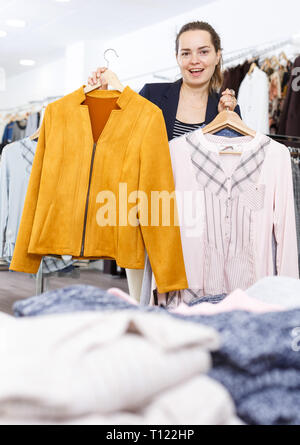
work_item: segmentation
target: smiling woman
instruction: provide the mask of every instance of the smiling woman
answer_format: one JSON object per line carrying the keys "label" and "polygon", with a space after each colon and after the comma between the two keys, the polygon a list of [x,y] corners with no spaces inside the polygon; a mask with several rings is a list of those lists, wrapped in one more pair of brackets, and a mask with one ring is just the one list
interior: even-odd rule
{"label": "smiling woman", "polygon": [[[175,46],[176,59],[181,72],[182,78],[172,83],[156,83],[146,84],[140,92],[141,95],[157,105],[163,111],[169,140],[209,123],[215,118],[217,114],[227,108],[240,114],[234,91],[228,89],[220,95],[218,92],[222,84],[221,64],[222,66],[221,41],[219,36],[212,26],[205,22],[195,21],[183,26],[176,37]],[[107,68],[98,68],[88,80],[89,84],[93,85],[101,79],[103,89],[108,88],[102,74]]]}
{"label": "smiling woman", "polygon": [[[213,28],[208,23],[202,22],[193,22],[183,26],[178,34],[176,38],[176,52],[177,62],[181,70],[182,76],[186,84],[195,85],[199,86],[204,84],[209,85],[209,92],[212,93],[220,88],[222,83],[221,64],[222,60],[221,51],[221,41],[219,36]],[[201,79],[200,82],[195,82],[191,83],[193,78]]]}

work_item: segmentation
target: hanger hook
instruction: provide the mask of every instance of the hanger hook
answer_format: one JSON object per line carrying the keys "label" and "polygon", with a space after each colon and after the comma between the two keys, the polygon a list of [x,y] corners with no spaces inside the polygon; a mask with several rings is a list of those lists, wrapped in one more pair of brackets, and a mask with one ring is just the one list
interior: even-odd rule
{"label": "hanger hook", "polygon": [[103,56],[107,64],[107,68],[109,68],[109,61],[106,56],[106,53],[109,51],[113,51],[115,53],[116,57],[119,57],[115,49],[111,48],[107,49],[106,49]]}

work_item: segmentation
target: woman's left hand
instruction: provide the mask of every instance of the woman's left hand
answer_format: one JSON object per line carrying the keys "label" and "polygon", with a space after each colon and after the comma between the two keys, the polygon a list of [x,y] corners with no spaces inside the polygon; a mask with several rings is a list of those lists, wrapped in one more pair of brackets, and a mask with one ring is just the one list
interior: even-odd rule
{"label": "woman's left hand", "polygon": [[237,101],[236,99],[234,90],[227,89],[223,92],[218,105],[218,111],[219,113],[227,109],[233,112],[237,105]]}

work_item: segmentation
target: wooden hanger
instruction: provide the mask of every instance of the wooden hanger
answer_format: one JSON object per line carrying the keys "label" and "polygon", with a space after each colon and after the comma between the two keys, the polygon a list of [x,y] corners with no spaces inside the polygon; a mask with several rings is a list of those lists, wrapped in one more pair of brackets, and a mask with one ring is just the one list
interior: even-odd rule
{"label": "wooden hanger", "polygon": [[[123,86],[115,73],[108,69],[107,69],[102,75],[109,85],[115,90],[117,90],[121,92],[123,91],[125,87]],[[101,81],[96,84],[97,85],[90,86],[90,85],[85,87],[84,89],[84,93],[86,94],[96,89],[101,88]]]}
{"label": "wooden hanger", "polygon": [[[225,128],[231,129],[241,134],[246,136],[250,136],[254,138],[256,136],[256,132],[248,127],[244,123],[237,113],[236,113],[227,109],[218,114],[214,120],[202,129],[203,134],[209,134],[207,133],[213,134]],[[241,155],[241,152],[233,151],[225,151],[221,150],[219,154],[232,154]]]}
{"label": "wooden hanger", "polygon": [[266,70],[270,68],[271,68],[271,63],[269,58],[266,58],[263,63],[261,67],[261,70],[265,71]]}
{"label": "wooden hanger", "polygon": [[282,51],[279,56],[279,61],[282,59],[284,59],[288,64],[289,60],[287,57],[285,52],[283,51]]}
{"label": "wooden hanger", "polygon": [[257,66],[255,62],[253,62],[250,67],[249,72],[248,70],[248,75],[251,75],[252,74],[254,70]]}
{"label": "wooden hanger", "polygon": [[225,128],[231,129],[243,135],[248,136],[255,137],[256,132],[248,127],[246,125],[242,120],[237,113],[229,110],[224,110],[218,114],[214,120],[203,128],[202,131],[205,134],[209,133],[213,134]]}
{"label": "wooden hanger", "polygon": [[277,57],[278,56],[273,56],[271,59],[271,64],[274,69],[279,67],[280,65],[280,63]]}

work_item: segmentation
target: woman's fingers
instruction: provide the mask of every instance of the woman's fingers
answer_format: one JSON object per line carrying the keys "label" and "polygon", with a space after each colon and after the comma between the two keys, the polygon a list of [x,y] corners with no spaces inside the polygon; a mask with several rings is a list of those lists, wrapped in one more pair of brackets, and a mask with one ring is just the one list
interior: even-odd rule
{"label": "woman's fingers", "polygon": [[96,74],[94,71],[91,76],[91,77],[88,78],[88,84],[92,86],[96,84],[97,82]]}
{"label": "woman's fingers", "polygon": [[97,71],[92,72],[91,76],[88,79],[88,84],[92,86],[94,86],[100,83],[101,83],[100,89],[108,89],[108,83],[107,81],[103,75],[107,69],[107,67],[100,67],[95,70]]}
{"label": "woman's fingers", "polygon": [[92,72],[91,78],[92,84],[93,85],[95,85],[97,82],[96,77],[97,79],[96,74],[96,72]]}
{"label": "woman's fingers", "polygon": [[223,110],[227,108],[228,109],[232,111],[234,110],[237,104],[236,98],[234,96],[226,94],[224,94],[220,99],[219,105],[219,109]]}
{"label": "woman's fingers", "polygon": [[108,88],[108,84],[104,76],[103,75],[107,69],[107,67],[98,67],[95,73],[96,77],[95,80],[95,84],[100,82],[101,84],[100,90],[101,89],[103,90]]}
{"label": "woman's fingers", "polygon": [[101,74],[107,70],[107,67],[99,67],[98,69],[97,67],[96,74],[100,76],[100,74]]}
{"label": "woman's fingers", "polygon": [[222,92],[222,96],[231,94],[229,93],[229,89],[228,88]]}
{"label": "woman's fingers", "polygon": [[228,88],[222,92],[222,95],[229,95],[233,97],[235,97],[235,91],[232,89],[228,89]]}

